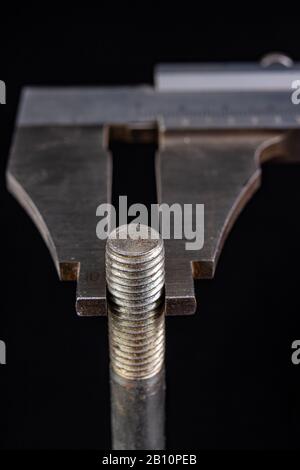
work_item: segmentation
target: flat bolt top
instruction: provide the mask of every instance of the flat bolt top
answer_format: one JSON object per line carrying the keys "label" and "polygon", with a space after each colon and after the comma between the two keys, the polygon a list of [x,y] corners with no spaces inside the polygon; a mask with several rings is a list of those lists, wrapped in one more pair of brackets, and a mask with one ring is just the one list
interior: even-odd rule
{"label": "flat bolt top", "polygon": [[116,254],[133,257],[142,257],[156,251],[162,247],[162,241],[158,232],[152,228],[141,224],[136,224],[132,223],[132,224],[120,226],[111,232],[107,242],[107,248]]}

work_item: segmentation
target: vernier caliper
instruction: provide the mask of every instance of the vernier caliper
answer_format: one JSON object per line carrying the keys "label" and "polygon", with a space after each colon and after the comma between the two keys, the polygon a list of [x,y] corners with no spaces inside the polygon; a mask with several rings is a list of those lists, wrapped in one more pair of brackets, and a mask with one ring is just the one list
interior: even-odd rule
{"label": "vernier caliper", "polygon": [[[260,184],[261,164],[271,159],[289,162],[300,162],[300,107],[291,98],[300,77],[300,66],[283,56],[272,55],[265,58],[261,64],[223,64],[188,66],[159,66],[155,73],[155,86],[123,87],[111,88],[101,87],[27,88],[23,91],[7,173],[8,188],[35,222],[49,249],[61,280],[77,280],[76,311],[81,317],[107,315],[107,297],[109,301],[110,318],[113,436],[113,448],[164,448],[163,420],[164,384],[163,364],[164,338],[164,315],[186,315],[195,313],[194,279],[212,278],[225,240],[238,215]],[[197,251],[185,250],[185,240],[175,239],[146,243],[134,238],[119,242],[99,240],[95,235],[96,207],[110,201],[112,172],[108,141],[111,137],[130,142],[158,139],[156,184],[158,189],[158,202],[171,204],[202,203],[205,209],[204,247]]]}

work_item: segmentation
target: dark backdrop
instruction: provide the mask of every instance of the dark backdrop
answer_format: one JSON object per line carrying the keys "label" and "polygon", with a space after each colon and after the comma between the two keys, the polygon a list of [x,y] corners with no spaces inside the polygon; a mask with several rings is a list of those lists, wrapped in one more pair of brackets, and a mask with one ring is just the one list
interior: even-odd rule
{"label": "dark backdrop", "polygon": [[[204,17],[199,25],[166,22],[165,26],[144,27],[143,23],[109,24],[102,22],[100,12],[88,9],[66,15],[50,14],[45,7],[45,17],[26,16],[21,8],[13,16],[0,18],[0,77],[7,84],[7,104],[0,107],[0,165],[1,243],[0,338],[7,341],[7,366],[0,366],[1,448],[110,448],[107,334],[106,319],[79,319],[74,311],[75,285],[59,282],[47,249],[32,222],[5,189],[4,173],[20,91],[27,84],[54,85],[64,84],[105,85],[151,83],[154,65],[159,62],[204,61],[256,61],[266,52],[280,50],[300,61],[299,30],[296,19],[269,17],[268,21],[217,21]],[[291,365],[291,341],[300,338],[300,307],[299,282],[300,246],[299,194],[300,167],[274,166],[264,167],[262,186],[240,217],[225,245],[215,279],[196,283],[198,310],[195,316],[188,318],[168,318],[167,323],[167,378],[168,382],[167,419],[168,448],[173,449],[264,448],[299,447],[300,400],[299,396],[300,368]],[[124,167],[124,175],[132,169]]]}

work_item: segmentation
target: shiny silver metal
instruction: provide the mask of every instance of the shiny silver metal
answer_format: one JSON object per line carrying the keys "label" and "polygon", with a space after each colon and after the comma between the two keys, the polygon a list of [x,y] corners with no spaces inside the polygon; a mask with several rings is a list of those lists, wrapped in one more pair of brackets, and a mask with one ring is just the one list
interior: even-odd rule
{"label": "shiny silver metal", "polygon": [[[115,373],[127,379],[143,379],[151,377],[161,370],[164,360],[165,335],[164,294],[165,273],[164,268],[164,251],[163,242],[156,231],[143,225],[126,225],[116,229],[111,233],[106,246],[106,274],[108,297],[109,336],[111,365]],[[131,233],[127,233],[130,226]]]}
{"label": "shiny silver metal", "polygon": [[262,57],[260,61],[260,65],[265,68],[267,67],[274,66],[282,66],[288,68],[293,67],[294,63],[292,59],[287,55],[283,53],[279,52],[273,52],[267,54]]}
{"label": "shiny silver metal", "polygon": [[165,387],[164,366],[165,344],[164,271],[164,245],[157,231],[142,225],[133,224],[120,227],[111,233],[106,246],[106,275],[108,295],[108,309],[111,380],[111,396],[112,434],[113,448],[118,450],[153,449],[164,449],[164,405]]}

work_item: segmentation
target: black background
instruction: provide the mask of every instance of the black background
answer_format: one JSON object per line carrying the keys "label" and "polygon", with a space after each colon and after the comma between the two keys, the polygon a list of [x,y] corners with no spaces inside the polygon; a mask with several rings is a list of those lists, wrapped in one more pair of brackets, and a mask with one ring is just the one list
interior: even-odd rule
{"label": "black background", "polygon": [[[12,197],[6,192],[4,174],[21,86],[29,84],[52,85],[68,84],[105,85],[152,83],[154,65],[159,62],[256,61],[266,52],[280,50],[300,61],[299,29],[296,18],[269,17],[268,21],[214,20],[209,16],[196,25],[168,22],[163,26],[144,26],[143,21],[119,24],[102,22],[100,11],[75,9],[67,14],[45,13],[43,17],[26,16],[21,8],[13,15],[0,17],[0,77],[7,84],[7,104],[0,107],[0,177],[1,231],[0,338],[7,341],[7,366],[0,366],[0,417],[1,448],[90,448],[109,449],[110,439],[107,335],[106,319],[79,319],[74,310],[75,284],[59,282],[48,251],[34,225]],[[299,398],[300,368],[291,365],[291,342],[300,338],[299,240],[300,166],[264,166],[262,187],[243,212],[226,242],[214,281],[196,282],[198,309],[196,316],[188,318],[168,318],[167,323],[167,432],[169,449],[299,448],[300,402]],[[134,171],[129,165],[122,172]]]}

